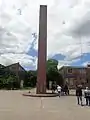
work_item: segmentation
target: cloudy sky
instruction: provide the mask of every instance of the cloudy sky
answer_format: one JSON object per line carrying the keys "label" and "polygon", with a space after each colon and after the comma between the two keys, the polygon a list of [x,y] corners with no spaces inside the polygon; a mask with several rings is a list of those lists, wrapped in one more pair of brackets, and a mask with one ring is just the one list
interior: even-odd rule
{"label": "cloudy sky", "polygon": [[0,63],[4,65],[9,65],[13,63],[20,62],[20,63],[24,68],[29,69],[36,69],[37,65],[37,61],[38,37],[38,32],[39,12],[39,4],[44,5],[42,4],[48,5],[48,36],[47,40],[48,40],[47,54],[48,58],[53,58],[58,60],[59,62],[59,67],[63,66],[64,65],[77,65],[81,66],[82,65],[86,65],[90,60],[90,0],[0,0]]}

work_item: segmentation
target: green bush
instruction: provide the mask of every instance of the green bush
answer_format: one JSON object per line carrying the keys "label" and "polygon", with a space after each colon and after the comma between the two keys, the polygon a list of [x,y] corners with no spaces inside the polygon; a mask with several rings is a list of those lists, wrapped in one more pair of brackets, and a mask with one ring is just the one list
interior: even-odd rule
{"label": "green bush", "polygon": [[0,69],[0,89],[12,89],[20,87],[19,86],[18,80],[15,74],[9,71],[3,70],[5,69]]}
{"label": "green bush", "polygon": [[35,87],[36,85],[37,76],[36,71],[29,71],[26,73],[26,77],[24,83],[24,87]]}

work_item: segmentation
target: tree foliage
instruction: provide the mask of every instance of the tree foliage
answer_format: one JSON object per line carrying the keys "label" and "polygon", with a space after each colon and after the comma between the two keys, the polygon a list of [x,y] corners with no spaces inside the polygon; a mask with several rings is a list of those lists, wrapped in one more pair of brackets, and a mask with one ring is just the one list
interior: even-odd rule
{"label": "tree foliage", "polygon": [[49,83],[49,81],[55,82],[53,81],[57,82],[56,83],[61,85],[62,83],[63,85],[63,79],[59,72],[57,67],[58,65],[58,61],[54,59],[49,59],[47,62],[47,83]]}
{"label": "tree foliage", "polygon": [[[15,88],[19,88],[20,87],[19,84],[18,78],[14,75],[16,74],[14,74],[8,70],[2,69],[0,69],[0,88],[5,88],[9,89],[13,88],[11,89]],[[51,59],[47,60],[46,68],[47,70],[47,85],[49,85],[49,81],[55,82],[53,81],[57,82],[56,83],[61,85],[62,83],[63,85],[63,79],[59,72],[57,67],[58,65],[58,61],[54,59]],[[29,70],[31,71],[27,71],[26,74],[25,80],[24,82],[24,86],[27,87],[34,87],[36,86],[37,78],[37,71],[35,71]]]}
{"label": "tree foliage", "polygon": [[58,63],[58,61],[54,59],[51,59],[47,60],[47,71],[48,69],[53,67],[53,68],[57,69]]}
{"label": "tree foliage", "polygon": [[[51,59],[47,60],[47,67],[46,65],[47,73],[47,88],[49,84],[49,81],[53,81],[51,82],[56,81],[57,84],[62,84],[63,80],[63,79],[59,72],[57,67],[58,65],[58,61],[54,59]],[[29,87],[35,87],[36,86],[37,78],[37,71],[33,71],[29,70],[31,71],[27,71],[26,78],[24,84],[24,86]]]}
{"label": "tree foliage", "polygon": [[0,89],[4,88],[5,89],[12,89],[20,87],[19,86],[18,80],[15,74],[8,70],[2,69],[0,69]]}
{"label": "tree foliage", "polygon": [[36,85],[37,75],[37,71],[33,71],[29,70],[31,71],[27,71],[26,76],[26,78],[24,82],[24,86],[27,87],[35,87]]}

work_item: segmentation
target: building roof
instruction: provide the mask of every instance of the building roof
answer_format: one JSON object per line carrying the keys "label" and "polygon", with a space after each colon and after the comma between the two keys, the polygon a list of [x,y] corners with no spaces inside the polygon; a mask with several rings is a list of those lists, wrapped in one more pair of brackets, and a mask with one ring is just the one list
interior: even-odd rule
{"label": "building roof", "polygon": [[0,63],[0,68],[4,68],[5,66],[1,64]]}
{"label": "building roof", "polygon": [[80,66],[63,66],[58,70],[62,70],[63,68],[67,68],[80,69],[84,69],[88,67]]}
{"label": "building roof", "polygon": [[24,71],[26,71],[19,63],[15,63],[7,66],[2,67],[4,68],[8,68],[12,66],[14,66],[18,64]]}

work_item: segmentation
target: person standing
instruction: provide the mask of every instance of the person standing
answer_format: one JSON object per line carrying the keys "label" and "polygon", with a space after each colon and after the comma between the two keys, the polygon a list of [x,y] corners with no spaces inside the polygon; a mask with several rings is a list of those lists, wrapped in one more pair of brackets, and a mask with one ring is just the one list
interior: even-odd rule
{"label": "person standing", "polygon": [[86,101],[86,105],[89,105],[90,107],[90,91],[88,87],[87,86],[84,92],[84,94]]}
{"label": "person standing", "polygon": [[61,86],[57,85],[57,89],[59,97],[61,96],[61,88],[62,90]]}
{"label": "person standing", "polygon": [[56,88],[56,84],[54,83],[52,83],[52,93],[55,93]]}
{"label": "person standing", "polygon": [[79,84],[79,87],[78,85],[76,89],[76,93],[78,104],[78,105],[81,104],[82,106],[82,88]]}
{"label": "person standing", "polygon": [[69,92],[68,85],[65,85],[64,88],[65,95],[69,95]]}
{"label": "person standing", "polygon": [[90,106],[90,90],[88,90],[88,106]]}

